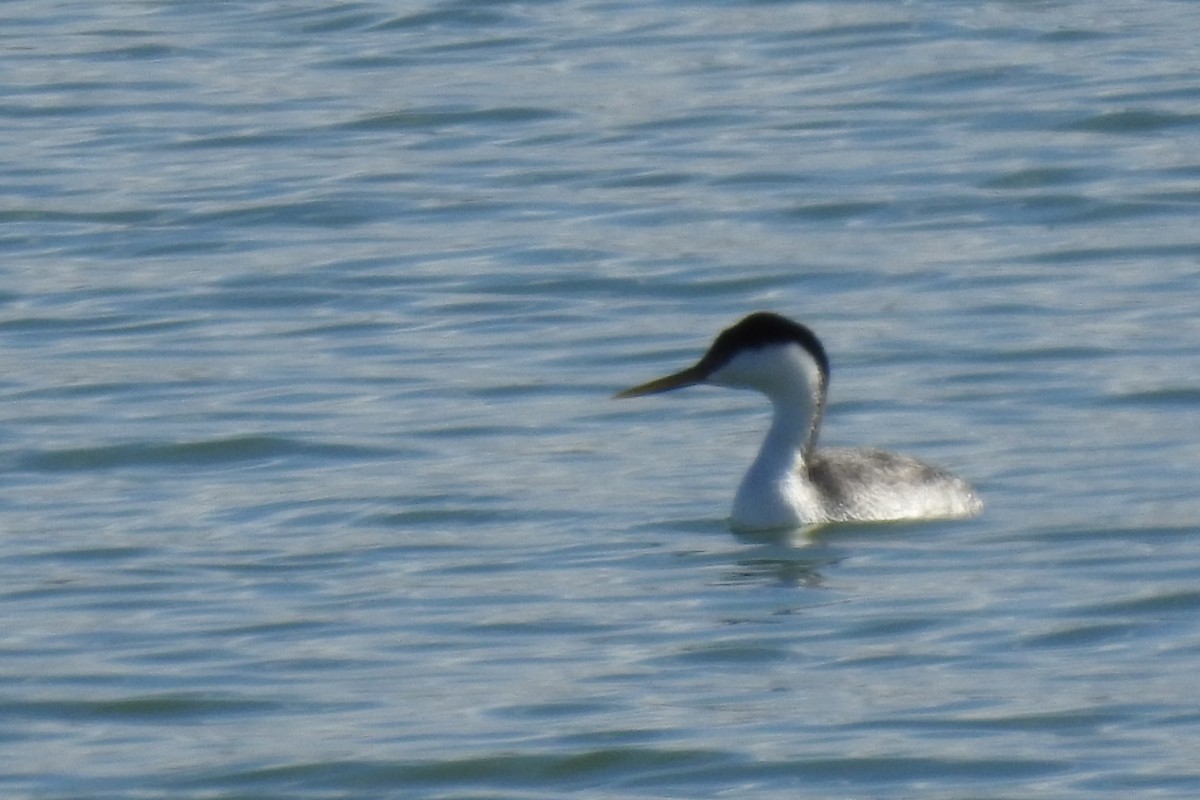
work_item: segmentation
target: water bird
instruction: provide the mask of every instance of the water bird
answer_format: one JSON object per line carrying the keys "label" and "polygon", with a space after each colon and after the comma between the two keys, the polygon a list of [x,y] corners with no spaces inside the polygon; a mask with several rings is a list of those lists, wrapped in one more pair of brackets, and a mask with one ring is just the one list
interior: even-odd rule
{"label": "water bird", "polygon": [[830,366],[826,351],[817,336],[807,327],[773,312],[755,312],[720,333],[700,360],[684,370],[617,392],[616,398],[640,397],[700,384],[756,390],[771,400],[774,417],[759,451],[737,489],[730,519],[731,528],[744,531],[782,529],[837,522],[872,522],[966,518],[981,512],[982,501],[967,481],[947,471],[903,455],[872,448],[817,448],[817,441],[827,400]]}

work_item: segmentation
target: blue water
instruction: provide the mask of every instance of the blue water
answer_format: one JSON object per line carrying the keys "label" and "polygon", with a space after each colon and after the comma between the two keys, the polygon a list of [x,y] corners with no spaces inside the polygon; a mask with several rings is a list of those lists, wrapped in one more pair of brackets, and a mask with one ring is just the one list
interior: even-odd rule
{"label": "blue water", "polygon": [[[27,2],[0,7],[0,170],[0,790],[6,798],[1193,798],[1200,795],[1200,560],[1197,483],[1200,454],[1200,146],[1200,6],[1186,2],[426,2],[392,3]],[[709,389],[614,403],[612,392],[690,363],[719,329],[757,308],[785,312],[819,331],[835,363],[825,443],[883,445],[968,475],[988,503],[980,519],[951,523],[830,528],[814,536],[734,537],[724,524],[735,485],[766,422],[761,398]]]}

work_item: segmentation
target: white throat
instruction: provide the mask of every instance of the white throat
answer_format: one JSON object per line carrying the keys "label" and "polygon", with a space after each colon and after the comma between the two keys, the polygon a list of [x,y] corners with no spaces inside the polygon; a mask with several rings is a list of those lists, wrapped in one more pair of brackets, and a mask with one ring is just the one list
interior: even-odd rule
{"label": "white throat", "polygon": [[734,500],[731,521],[734,527],[746,529],[784,528],[815,522],[823,517],[820,498],[802,474],[806,460],[815,445],[824,403],[824,378],[810,356],[797,345],[767,347],[741,354],[708,378],[710,382],[720,385],[758,390],[770,399],[773,409],[772,421],[758,453],[742,480]]}

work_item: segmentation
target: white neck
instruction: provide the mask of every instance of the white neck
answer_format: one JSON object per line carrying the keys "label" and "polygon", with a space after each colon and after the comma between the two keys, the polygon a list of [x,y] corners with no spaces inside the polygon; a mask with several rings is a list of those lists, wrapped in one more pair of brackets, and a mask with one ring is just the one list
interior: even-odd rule
{"label": "white neck", "polygon": [[819,496],[801,475],[806,460],[814,446],[824,404],[822,379],[809,358],[796,351],[788,354],[795,360],[794,369],[770,370],[772,379],[768,384],[755,386],[770,397],[773,407],[772,422],[756,457],[744,477],[735,496],[731,519],[735,527],[746,529],[782,528],[820,521],[822,512]]}

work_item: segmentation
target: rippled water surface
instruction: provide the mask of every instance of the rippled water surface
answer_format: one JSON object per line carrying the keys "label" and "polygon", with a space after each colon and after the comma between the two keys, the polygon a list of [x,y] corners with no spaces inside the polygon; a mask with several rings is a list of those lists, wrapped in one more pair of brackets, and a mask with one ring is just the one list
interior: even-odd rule
{"label": "rippled water surface", "polygon": [[[1200,6],[1186,2],[410,2],[389,3],[26,2],[1,6],[0,209],[0,790],[9,798],[698,798],[1194,798],[1200,794],[1198,469],[1200,461],[1200,111]],[[984,516],[965,522],[828,528],[812,536],[734,537],[724,524],[735,485],[766,423],[760,397],[708,389],[613,403],[613,391],[690,363],[719,329],[756,308],[788,313],[820,332],[835,364],[825,443],[885,445],[967,474],[988,502]]]}

